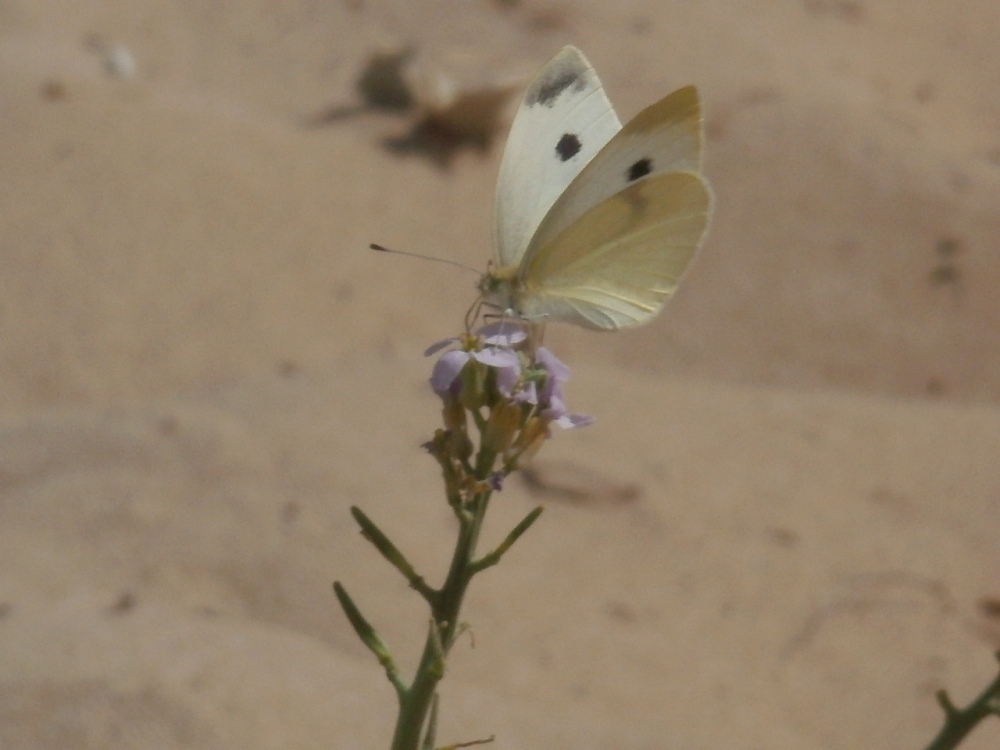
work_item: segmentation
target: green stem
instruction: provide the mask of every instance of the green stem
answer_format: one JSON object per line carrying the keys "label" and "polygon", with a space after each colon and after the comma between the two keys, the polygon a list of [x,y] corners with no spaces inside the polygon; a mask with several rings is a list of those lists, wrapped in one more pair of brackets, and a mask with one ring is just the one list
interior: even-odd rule
{"label": "green stem", "polygon": [[439,697],[435,693],[430,710],[430,717],[427,723],[427,728],[421,743],[421,750],[435,750],[435,745],[437,726]]}
{"label": "green stem", "polygon": [[[431,610],[433,618],[418,669],[411,685],[401,696],[399,714],[390,750],[418,750],[422,729],[434,700],[437,685],[444,675],[444,660],[454,641],[459,621],[459,614],[466,590],[474,573],[473,560],[491,494],[485,491],[476,495],[472,501],[469,515],[460,519],[460,529],[448,575]],[[479,463],[480,467],[487,463],[481,451]]]}
{"label": "green stem", "polygon": [[[1000,675],[981,694],[976,700],[964,709],[956,708],[944,690],[938,692],[937,698],[945,713],[945,724],[935,739],[927,746],[927,750],[951,750],[957,747],[972,730],[984,719],[991,714],[1000,717]],[[1000,651],[996,655],[1000,661]]]}

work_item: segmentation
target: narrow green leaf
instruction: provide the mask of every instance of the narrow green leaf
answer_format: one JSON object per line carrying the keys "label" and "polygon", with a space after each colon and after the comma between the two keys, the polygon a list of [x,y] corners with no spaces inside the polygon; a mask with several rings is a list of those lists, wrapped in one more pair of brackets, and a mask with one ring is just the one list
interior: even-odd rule
{"label": "narrow green leaf", "polygon": [[512,530],[498,547],[470,565],[470,570],[472,574],[478,573],[498,563],[501,558],[509,549],[534,523],[542,513],[544,509],[541,505],[533,510]]}
{"label": "narrow green leaf", "polygon": [[351,513],[359,525],[363,536],[405,577],[412,588],[422,595],[431,607],[435,606],[439,593],[427,584],[423,577],[419,575],[401,552],[366,514],[356,506],[351,506]]}
{"label": "narrow green leaf", "polygon": [[384,669],[389,680],[396,690],[398,696],[402,699],[406,692],[407,688],[403,682],[389,650],[375,630],[365,618],[339,581],[333,584],[334,592],[350,623],[360,639],[376,657]]}

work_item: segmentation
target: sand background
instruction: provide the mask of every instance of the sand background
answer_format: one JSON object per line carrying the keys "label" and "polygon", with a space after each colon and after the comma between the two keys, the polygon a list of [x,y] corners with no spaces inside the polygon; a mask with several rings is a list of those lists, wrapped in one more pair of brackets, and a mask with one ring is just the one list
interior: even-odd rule
{"label": "sand background", "polygon": [[[571,407],[599,417],[595,427],[557,435],[537,465],[555,487],[584,483],[582,498],[511,482],[494,506],[490,540],[542,501],[542,521],[472,591],[465,614],[475,630],[475,648],[457,647],[443,689],[442,743],[497,734],[497,748],[922,748],[939,727],[938,687],[966,702],[993,677],[1000,640],[1000,472],[992,465],[1000,450],[1000,211],[999,6],[990,0],[666,2],[656,0],[215,2],[2,0],[0,14],[0,408],[0,745],[6,748],[386,748],[394,709],[391,689],[336,607],[329,582],[342,579],[406,666],[414,664],[425,624],[418,600],[357,534],[347,508],[362,505],[432,578],[444,571],[452,527],[434,464],[419,448],[439,419],[422,349],[457,330],[475,292],[460,270],[365,252],[370,241],[485,267],[501,133],[490,147],[402,148],[418,114],[359,107],[358,78],[377,51],[405,48],[483,83],[519,81],[567,42],[587,52],[623,120],[679,85],[698,84],[707,113],[706,167],[718,208],[708,242],[667,313],[645,328],[611,337],[552,327],[546,340],[574,370]],[[998,721],[969,740],[968,749],[997,747]]]}

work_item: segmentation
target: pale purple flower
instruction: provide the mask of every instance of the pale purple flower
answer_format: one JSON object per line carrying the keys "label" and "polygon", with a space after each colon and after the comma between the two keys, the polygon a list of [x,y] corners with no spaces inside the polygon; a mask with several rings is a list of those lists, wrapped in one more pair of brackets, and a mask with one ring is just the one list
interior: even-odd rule
{"label": "pale purple flower", "polygon": [[461,350],[451,350],[442,355],[435,364],[430,381],[433,389],[437,394],[443,396],[458,385],[460,373],[471,356],[469,352]]}
{"label": "pale purple flower", "polygon": [[527,333],[522,327],[509,321],[500,321],[482,327],[479,332],[488,346],[499,346],[513,348],[527,339]]}
{"label": "pale purple flower", "polygon": [[545,347],[539,347],[536,354],[536,360],[549,374],[550,378],[550,382],[560,384],[566,381],[570,378],[570,368],[560,360],[549,350]]}
{"label": "pale purple flower", "polygon": [[[528,336],[523,330],[507,322],[501,322],[483,327],[479,333],[486,345],[482,350],[474,351],[455,349],[444,353],[435,364],[431,378],[431,384],[434,391],[442,396],[450,392],[454,394],[460,385],[460,374],[466,363],[471,359],[497,369],[497,387],[504,396],[510,396],[521,375],[521,369],[519,357],[512,347],[524,341]],[[462,342],[461,338],[453,337],[436,343],[425,351],[426,357],[447,347]]]}
{"label": "pale purple flower", "polygon": [[[510,398],[515,388],[521,377],[521,372],[520,361],[514,353],[506,350],[509,353],[514,354],[514,366],[499,366],[496,377],[496,386],[500,393],[506,398]],[[488,361],[484,364],[491,364]]]}
{"label": "pale purple flower", "polygon": [[540,347],[536,354],[536,361],[547,373],[539,398],[539,402],[543,407],[540,415],[565,429],[587,426],[595,421],[594,417],[587,415],[568,413],[566,408],[563,385],[570,377],[570,369],[545,347]]}
{"label": "pale purple flower", "polygon": [[[484,344],[481,350],[452,349],[443,353],[435,364],[430,381],[433,389],[440,396],[457,396],[461,387],[461,373],[468,362],[473,359],[496,370],[495,381],[497,390],[505,397],[521,403],[539,407],[540,416],[565,429],[589,425],[594,421],[593,417],[568,412],[565,402],[564,384],[570,377],[570,369],[545,347],[538,348],[532,370],[544,372],[544,377],[522,377],[521,360],[515,348],[528,338],[524,329],[507,320],[482,327],[478,333]],[[429,355],[464,341],[456,336],[439,342],[426,349],[425,355]]]}

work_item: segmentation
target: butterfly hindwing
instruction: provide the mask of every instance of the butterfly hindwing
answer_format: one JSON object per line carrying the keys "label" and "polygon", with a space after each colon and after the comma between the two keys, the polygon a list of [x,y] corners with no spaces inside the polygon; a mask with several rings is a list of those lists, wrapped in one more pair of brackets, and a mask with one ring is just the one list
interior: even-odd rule
{"label": "butterfly hindwing", "polygon": [[549,241],[593,207],[637,181],[657,174],[681,171],[701,172],[702,154],[702,118],[699,96],[695,87],[688,86],[669,95],[641,112],[618,132],[576,177],[554,204],[531,239],[527,253],[528,257],[542,250]]}
{"label": "butterfly hindwing", "polygon": [[701,243],[707,227],[712,201],[710,190],[700,175],[694,172],[671,172],[651,176],[636,182],[589,209],[525,264],[517,306],[523,316],[532,320],[554,319],[600,330],[615,330],[649,321],[675,291],[682,274]]}
{"label": "butterfly hindwing", "polygon": [[501,268],[519,263],[539,225],[552,206],[583,169],[620,129],[621,125],[594,70],[580,51],[572,47],[566,47],[544,66],[528,87],[512,125],[500,167],[494,221],[495,261]]}

